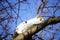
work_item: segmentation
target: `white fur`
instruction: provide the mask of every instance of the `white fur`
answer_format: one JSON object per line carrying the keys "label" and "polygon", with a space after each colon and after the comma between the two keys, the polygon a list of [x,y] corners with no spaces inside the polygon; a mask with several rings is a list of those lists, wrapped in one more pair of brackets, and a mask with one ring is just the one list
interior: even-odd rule
{"label": "white fur", "polygon": [[35,18],[28,20],[27,23],[23,22],[17,26],[16,31],[19,35],[21,33],[27,31],[28,28],[32,27],[32,25],[41,23],[45,20],[44,19],[43,17],[42,20],[40,20],[41,18],[42,17],[38,18],[35,17]]}

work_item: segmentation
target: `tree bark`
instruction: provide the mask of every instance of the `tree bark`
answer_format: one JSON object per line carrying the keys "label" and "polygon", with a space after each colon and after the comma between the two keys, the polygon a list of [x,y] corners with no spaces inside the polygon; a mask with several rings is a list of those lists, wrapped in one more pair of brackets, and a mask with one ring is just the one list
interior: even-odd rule
{"label": "tree bark", "polygon": [[29,29],[25,32],[17,36],[16,38],[12,39],[13,40],[27,40],[31,39],[32,35],[33,35],[44,28],[48,25],[55,24],[60,22],[60,16],[58,17],[51,17],[46,20],[42,23],[40,24],[36,24],[32,26],[33,27]]}

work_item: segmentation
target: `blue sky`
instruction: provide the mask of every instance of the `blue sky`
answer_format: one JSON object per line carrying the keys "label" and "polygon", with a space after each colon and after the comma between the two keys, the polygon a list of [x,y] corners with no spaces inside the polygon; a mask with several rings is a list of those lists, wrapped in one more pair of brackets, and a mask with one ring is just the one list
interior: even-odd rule
{"label": "blue sky", "polygon": [[[28,3],[30,4],[25,3],[27,4],[23,3],[21,3],[20,6],[20,10],[21,8],[20,13],[19,15],[23,21],[28,20],[35,17],[36,15],[37,9],[39,5],[41,2],[40,0],[36,1],[38,0],[28,0]],[[50,29],[47,31],[41,30],[43,31],[42,35],[43,39],[47,40],[52,37],[54,36],[52,36],[54,32],[55,34],[56,32],[56,34],[53,40],[59,40],[60,34],[59,35],[60,31],[57,31]],[[53,14],[53,10],[56,10],[52,8],[48,9],[51,11],[45,15],[44,14],[43,12],[41,15],[48,16],[52,16]],[[49,0],[49,3],[47,4],[48,6],[55,5],[56,5],[55,2],[56,4],[57,0]],[[54,29],[60,28],[59,26],[60,26],[59,24],[57,24],[58,26],[55,25],[53,29]],[[56,16],[60,16],[60,11],[59,13],[60,9],[58,12],[57,10]],[[19,18],[17,24],[18,26],[21,22],[21,20]],[[47,30],[49,27],[49,26],[45,29]],[[51,24],[50,27],[52,27]],[[39,35],[39,33],[36,34]],[[49,33],[47,32],[50,31]],[[54,4],[52,4],[53,2]],[[23,9],[25,10],[22,10]],[[57,27],[58,28],[56,28],[56,27]],[[50,34],[50,32],[51,32],[51,33]],[[41,36],[41,35],[40,34],[40,36]],[[45,35],[47,36],[44,36]]]}
{"label": "blue sky", "polygon": [[[9,23],[9,26],[14,26],[10,28],[12,29],[9,29],[9,32],[12,33],[13,33],[14,29],[15,31],[16,26],[18,26],[22,21],[20,20],[22,19],[24,21],[28,20],[35,17],[37,12],[38,7],[41,2],[41,0],[28,0],[28,4],[29,3],[28,5],[25,1],[25,3],[20,3],[20,5],[19,16],[20,16],[17,20],[17,25],[14,23],[16,22]],[[51,25],[49,26],[48,25],[45,29],[51,32],[52,31],[52,33],[48,33],[47,31],[42,30],[44,32],[42,34],[43,39],[48,40],[49,37],[53,35],[54,34],[51,34],[55,32],[56,34],[54,40],[58,40],[60,37],[60,30],[58,31],[57,31],[50,29],[47,28],[52,27]],[[56,9],[50,8],[49,9],[49,13],[47,13],[44,15],[44,13],[40,14],[44,16],[51,16],[53,15],[53,11]],[[13,17],[14,17],[18,16],[16,14],[18,14],[18,3],[17,5],[12,8],[17,12],[15,14],[13,10],[12,12],[13,14],[12,13]],[[55,5],[57,4],[54,4],[58,1],[56,0],[49,0],[48,5],[47,3],[48,6]],[[16,0],[10,0],[8,1],[12,4],[10,5],[13,5],[19,1]],[[53,28],[54,29],[60,28],[60,24],[56,24],[58,25],[56,26],[57,25],[53,26]],[[2,1],[2,4],[6,7],[10,6],[7,4],[9,3],[4,2],[4,4]],[[60,11],[59,9],[56,13],[56,16],[60,16]],[[11,9],[9,8],[6,10],[9,12],[11,12]],[[41,31],[38,33],[37,32],[38,36],[40,32],[41,34]],[[46,36],[44,36],[45,34],[46,32]],[[16,21],[15,19],[12,20]],[[5,20],[4,24],[6,22]],[[6,12],[2,12],[4,13]],[[60,6],[60,3],[59,4]],[[46,9],[45,8],[45,10],[46,10]],[[5,15],[6,14],[4,14],[4,15]],[[1,16],[2,16],[2,15],[1,14]],[[21,16],[21,19],[20,18]],[[11,25],[11,24],[12,24],[13,25]],[[9,39],[9,38],[8,37],[8,39]],[[40,35],[40,36],[41,36],[41,35]]]}

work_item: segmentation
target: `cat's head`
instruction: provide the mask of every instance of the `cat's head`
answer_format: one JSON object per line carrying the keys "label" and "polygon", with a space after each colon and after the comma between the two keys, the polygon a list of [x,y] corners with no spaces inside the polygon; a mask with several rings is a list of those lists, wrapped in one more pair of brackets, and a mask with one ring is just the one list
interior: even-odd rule
{"label": "cat's head", "polygon": [[37,14],[36,19],[37,24],[45,22],[44,21],[44,17],[42,17],[38,15]]}

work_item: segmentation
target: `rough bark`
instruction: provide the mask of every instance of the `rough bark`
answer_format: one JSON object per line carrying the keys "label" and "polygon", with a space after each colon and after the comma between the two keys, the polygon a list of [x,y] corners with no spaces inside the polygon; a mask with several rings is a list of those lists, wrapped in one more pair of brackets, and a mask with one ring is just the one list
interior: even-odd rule
{"label": "rough bark", "polygon": [[51,17],[44,21],[46,22],[39,24],[37,24],[33,25],[33,27],[29,29],[25,32],[17,36],[16,38],[12,39],[13,40],[30,40],[32,35],[33,35],[47,26],[53,24],[59,23],[60,21],[60,16],[58,17]]}

